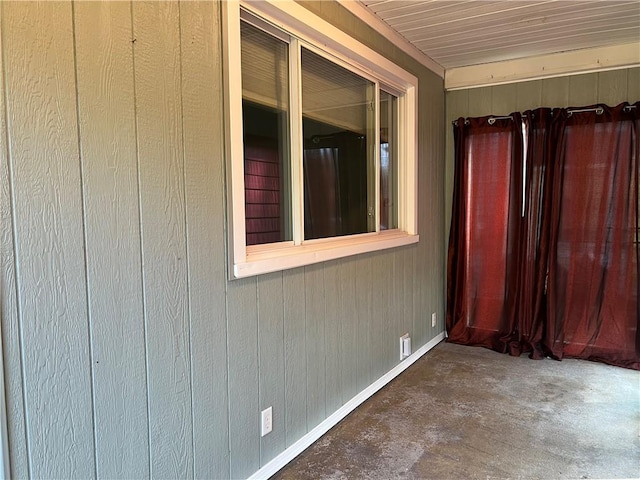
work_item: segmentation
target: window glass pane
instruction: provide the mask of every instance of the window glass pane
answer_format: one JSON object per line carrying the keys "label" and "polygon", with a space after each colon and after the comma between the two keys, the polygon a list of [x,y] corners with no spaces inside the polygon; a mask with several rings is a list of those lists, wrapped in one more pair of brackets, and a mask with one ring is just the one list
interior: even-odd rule
{"label": "window glass pane", "polygon": [[289,151],[289,119],[288,44],[245,22],[241,22],[241,62],[243,97],[243,122],[246,244],[251,245],[279,242],[292,239],[291,222]]}
{"label": "window glass pane", "polygon": [[398,184],[397,180],[398,148],[398,99],[393,95],[381,90],[380,95],[380,190],[380,230],[393,229],[398,228],[397,214],[398,208]]}
{"label": "window glass pane", "polygon": [[304,239],[312,239],[348,235],[375,231],[375,180],[374,157],[375,140],[374,83],[304,48],[301,53],[303,134],[304,148],[303,166],[304,178]]}

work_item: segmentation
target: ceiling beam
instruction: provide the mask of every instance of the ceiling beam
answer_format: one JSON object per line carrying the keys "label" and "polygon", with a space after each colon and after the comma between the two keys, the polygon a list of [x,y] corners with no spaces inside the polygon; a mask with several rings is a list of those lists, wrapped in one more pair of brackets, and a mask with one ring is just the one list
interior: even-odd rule
{"label": "ceiling beam", "polygon": [[445,90],[454,90],[519,82],[523,81],[626,68],[640,66],[640,43],[635,42],[620,45],[592,48],[516,59],[447,69],[445,73]]}

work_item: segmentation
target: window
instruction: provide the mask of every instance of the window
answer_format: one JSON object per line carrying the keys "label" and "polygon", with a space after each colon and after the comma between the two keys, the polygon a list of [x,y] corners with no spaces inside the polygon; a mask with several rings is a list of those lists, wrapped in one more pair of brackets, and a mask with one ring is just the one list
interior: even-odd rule
{"label": "window", "polygon": [[290,156],[289,133],[289,112],[288,43],[246,22],[241,21],[242,118],[244,161],[245,217],[246,245],[274,243],[292,239],[290,220],[291,216],[289,195],[290,187],[289,160]]}
{"label": "window", "polygon": [[229,203],[230,263],[232,276],[239,278],[417,242],[416,131],[416,78],[295,3],[287,1],[239,2],[224,2],[225,73],[226,141]]}

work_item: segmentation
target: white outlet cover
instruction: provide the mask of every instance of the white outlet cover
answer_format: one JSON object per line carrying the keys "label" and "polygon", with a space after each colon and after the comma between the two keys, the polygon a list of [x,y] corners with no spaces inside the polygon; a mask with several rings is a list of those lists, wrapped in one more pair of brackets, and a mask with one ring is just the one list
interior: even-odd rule
{"label": "white outlet cover", "polygon": [[273,427],[273,420],[272,407],[269,407],[261,412],[261,436],[264,436],[271,432]]}
{"label": "white outlet cover", "polygon": [[437,323],[437,316],[435,311],[433,314],[432,312],[432,322],[431,326],[434,327],[436,327]]}
{"label": "white outlet cover", "polygon": [[399,341],[400,349],[400,360],[402,360],[407,357],[411,354],[411,347],[410,338],[408,333],[407,333],[400,337],[400,343]]}
{"label": "white outlet cover", "polygon": [[410,356],[412,352],[411,343],[411,339],[412,338],[408,337],[404,339],[403,340],[403,354],[406,356]]}

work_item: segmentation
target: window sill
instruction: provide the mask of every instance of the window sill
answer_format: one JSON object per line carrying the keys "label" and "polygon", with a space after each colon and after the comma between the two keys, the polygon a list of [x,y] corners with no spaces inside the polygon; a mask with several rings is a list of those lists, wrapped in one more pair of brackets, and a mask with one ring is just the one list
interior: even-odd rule
{"label": "window sill", "polygon": [[290,243],[260,247],[251,247],[247,248],[246,262],[236,263],[233,268],[235,278],[242,278],[289,269],[344,257],[412,244],[419,241],[419,235],[411,235],[398,230],[392,230],[379,233],[367,234],[340,238],[311,241],[302,245],[295,246]]}

